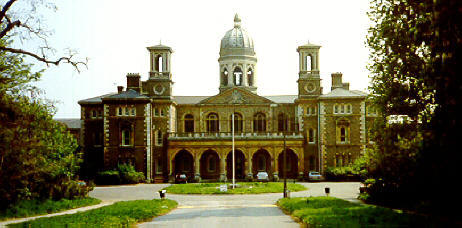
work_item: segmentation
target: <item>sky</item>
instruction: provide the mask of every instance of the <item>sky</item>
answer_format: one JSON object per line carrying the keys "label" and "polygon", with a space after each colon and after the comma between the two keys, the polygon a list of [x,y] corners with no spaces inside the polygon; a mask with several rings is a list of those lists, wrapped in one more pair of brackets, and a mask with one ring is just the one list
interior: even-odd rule
{"label": "sky", "polygon": [[[79,56],[89,58],[88,67],[78,74],[70,65],[51,66],[45,71],[41,80],[36,85],[45,91],[44,97],[56,102],[58,110],[54,118],[80,118],[80,108],[77,101],[117,91],[116,85],[126,86],[126,73],[140,73],[142,80],[148,80],[149,56],[146,47],[161,43],[173,48],[171,67],[174,82],[173,95],[192,95],[201,96],[217,94],[219,85],[219,66],[218,62],[220,41],[227,31],[233,28],[234,15],[238,13],[242,21],[242,26],[254,40],[255,49],[258,61],[256,70],[258,91],[258,95],[296,95],[298,74],[299,69],[297,47],[308,42],[321,45],[320,56],[320,69],[324,93],[330,92],[331,72],[343,72],[343,82],[350,82],[350,89],[366,91],[369,85],[367,66],[369,51],[365,44],[366,36],[370,23],[366,13],[369,7],[367,0],[346,1],[342,0],[268,1],[180,1],[176,0],[164,1],[151,1],[81,0],[77,1],[56,1],[57,11],[45,10],[41,13],[48,28],[53,30],[53,35],[49,39],[50,44],[60,53],[67,48],[71,48],[79,52]],[[44,67],[38,63],[36,67]]]}

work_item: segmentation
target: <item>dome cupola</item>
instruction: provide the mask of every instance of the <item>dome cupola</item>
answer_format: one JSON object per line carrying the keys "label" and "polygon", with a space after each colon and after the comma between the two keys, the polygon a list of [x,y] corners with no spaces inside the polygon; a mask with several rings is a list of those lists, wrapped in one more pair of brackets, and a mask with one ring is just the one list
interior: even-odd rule
{"label": "dome cupola", "polygon": [[222,56],[233,53],[237,51],[244,55],[255,55],[254,48],[253,40],[249,35],[246,30],[241,27],[241,20],[238,14],[236,14],[234,20],[234,28],[226,32],[225,36],[221,39],[220,55]]}
{"label": "dome cupola", "polygon": [[225,34],[221,41],[219,62],[220,66],[220,92],[221,92],[233,87],[239,87],[244,88],[256,93],[256,74],[255,74],[257,58],[254,49],[254,44],[252,39],[245,29],[241,28],[241,19],[237,13],[234,18],[234,27]]}

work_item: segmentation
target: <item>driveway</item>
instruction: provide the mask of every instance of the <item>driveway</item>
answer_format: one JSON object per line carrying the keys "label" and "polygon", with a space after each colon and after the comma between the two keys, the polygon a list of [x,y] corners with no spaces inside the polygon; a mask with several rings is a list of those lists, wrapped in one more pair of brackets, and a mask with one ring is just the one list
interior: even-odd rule
{"label": "driveway", "polygon": [[[278,199],[282,197],[282,193],[255,194],[247,195],[191,195],[169,194],[168,191],[166,197],[173,200],[176,200],[179,204],[178,208],[165,215],[154,218],[152,221],[140,224],[141,227],[245,227],[299,227],[300,225],[292,220],[290,216],[284,214],[275,204]],[[104,201],[117,201],[159,198],[158,190],[168,186],[168,184],[142,184],[140,185],[119,186],[111,187],[96,187],[90,194],[91,197],[99,198]],[[355,202],[359,202],[356,198],[359,193],[359,188],[360,184],[357,182],[322,182],[318,183],[300,183],[308,188],[308,191],[296,192],[291,193],[291,197],[324,196],[324,188],[328,185],[331,189],[331,196],[337,197]]]}

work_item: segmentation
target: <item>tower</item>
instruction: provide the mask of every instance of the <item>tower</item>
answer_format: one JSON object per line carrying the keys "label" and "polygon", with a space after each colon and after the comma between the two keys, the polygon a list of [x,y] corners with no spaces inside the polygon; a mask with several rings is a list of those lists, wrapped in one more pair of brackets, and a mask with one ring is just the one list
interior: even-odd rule
{"label": "tower", "polygon": [[241,18],[236,14],[234,18],[234,28],[226,32],[225,36],[221,39],[220,56],[218,60],[220,72],[219,71],[220,79],[220,84],[219,89],[220,93],[230,88],[238,87],[243,88],[255,93],[257,89],[256,84],[256,66],[257,60],[252,39],[245,30],[241,26]]}
{"label": "tower", "polygon": [[147,82],[147,94],[152,97],[157,98],[171,99],[172,93],[172,87],[173,83],[170,68],[171,70],[171,55],[173,51],[170,47],[159,44],[159,45],[148,47],[147,48],[150,54],[150,64],[149,79]]}
{"label": "tower", "polygon": [[297,51],[299,54],[299,80],[298,78],[299,96],[300,98],[318,96],[322,94],[322,88],[320,87],[320,83],[319,58],[319,51],[321,46],[310,43],[297,47]]}

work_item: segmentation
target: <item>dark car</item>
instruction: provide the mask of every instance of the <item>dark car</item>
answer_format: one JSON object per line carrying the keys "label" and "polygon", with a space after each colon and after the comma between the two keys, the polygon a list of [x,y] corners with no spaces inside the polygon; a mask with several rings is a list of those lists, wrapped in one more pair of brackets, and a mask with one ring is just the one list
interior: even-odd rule
{"label": "dark car", "polygon": [[175,176],[175,183],[186,183],[188,182],[188,178],[186,174],[184,173],[177,173]]}

